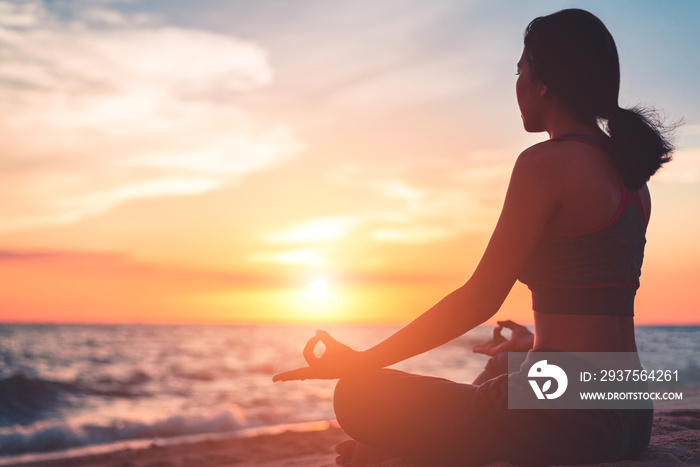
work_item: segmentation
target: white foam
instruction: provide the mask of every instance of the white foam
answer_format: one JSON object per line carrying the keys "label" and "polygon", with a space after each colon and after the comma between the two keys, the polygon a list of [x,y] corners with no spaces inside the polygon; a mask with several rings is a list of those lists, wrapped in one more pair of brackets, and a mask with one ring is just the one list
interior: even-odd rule
{"label": "white foam", "polygon": [[234,404],[230,404],[204,414],[194,413],[173,414],[150,422],[127,420],[113,420],[108,424],[81,424],[68,420],[59,420],[38,422],[28,426],[18,426],[0,429],[0,451],[10,455],[72,448],[128,440],[176,437],[206,433],[215,433],[232,432],[247,427],[247,421],[242,409]]}
{"label": "white foam", "polygon": [[86,456],[111,453],[126,450],[140,450],[149,448],[198,443],[208,441],[217,441],[238,438],[250,438],[259,436],[280,434],[287,432],[297,432],[320,431],[339,426],[336,420],[316,421],[242,429],[225,433],[212,433],[180,436],[171,438],[157,438],[123,441],[63,450],[55,452],[36,454],[27,454],[11,456],[0,459],[0,466],[13,466],[42,461],[57,461],[77,458]]}

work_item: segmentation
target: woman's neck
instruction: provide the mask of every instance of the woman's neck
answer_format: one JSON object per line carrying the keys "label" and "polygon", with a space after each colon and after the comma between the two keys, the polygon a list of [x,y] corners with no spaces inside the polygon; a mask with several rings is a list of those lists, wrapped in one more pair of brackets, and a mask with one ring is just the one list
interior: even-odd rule
{"label": "woman's neck", "polygon": [[546,131],[547,131],[551,139],[555,139],[567,134],[574,134],[585,135],[597,138],[601,138],[605,136],[605,133],[599,128],[597,124],[587,124],[579,122],[575,120],[566,122],[568,121],[558,121],[549,126]]}
{"label": "woman's neck", "polygon": [[557,138],[569,133],[586,135],[598,138],[602,138],[606,135],[599,127],[595,119],[588,121],[582,121],[575,116],[556,96],[552,96],[551,104],[546,111],[543,119],[544,129],[549,135],[551,139]]}

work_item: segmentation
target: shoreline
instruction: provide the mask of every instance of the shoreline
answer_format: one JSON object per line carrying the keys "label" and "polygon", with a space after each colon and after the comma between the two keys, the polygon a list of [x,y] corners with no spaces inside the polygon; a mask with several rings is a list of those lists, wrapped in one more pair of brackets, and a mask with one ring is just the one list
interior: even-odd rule
{"label": "shoreline", "polygon": [[311,433],[330,430],[340,430],[339,426],[335,420],[314,421],[272,425],[248,428],[222,433],[208,433],[178,436],[165,438],[134,439],[47,452],[12,455],[6,457],[0,456],[0,467],[10,466],[61,465],[66,462],[76,462],[80,459],[87,458],[108,457],[116,453],[127,452],[137,455],[152,449],[183,447],[213,443],[229,443],[240,444],[247,440],[256,438],[271,437],[292,433]]}
{"label": "shoreline", "polygon": [[[182,466],[216,467],[331,467],[335,465],[334,445],[348,438],[335,421],[321,421],[250,429],[239,432],[214,435],[198,435],[171,439],[139,440],[139,445],[129,442],[75,449],[54,453],[25,455],[0,460],[1,466],[48,467],[176,467]],[[597,467],[647,467],[663,465],[700,465],[700,410],[666,410],[656,409],[651,444],[639,460],[596,464]],[[414,464],[401,463],[398,459],[374,464],[378,467],[419,467]],[[502,462],[489,467],[513,467],[510,463]]]}

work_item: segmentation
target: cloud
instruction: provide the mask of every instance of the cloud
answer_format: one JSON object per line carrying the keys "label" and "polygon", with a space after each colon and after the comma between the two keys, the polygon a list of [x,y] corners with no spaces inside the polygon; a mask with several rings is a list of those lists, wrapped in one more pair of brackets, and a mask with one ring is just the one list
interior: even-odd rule
{"label": "cloud", "polygon": [[87,252],[68,250],[35,250],[13,249],[4,249],[0,251],[0,262],[7,262],[9,261],[18,262],[57,261],[65,261],[84,262],[121,263],[125,261],[125,257],[121,254],[109,252]]}
{"label": "cloud", "polygon": [[345,236],[349,230],[358,225],[358,219],[351,216],[331,216],[308,220],[290,229],[272,233],[268,238],[274,243],[302,244],[311,243],[324,243],[337,240]]}
{"label": "cloud", "polygon": [[0,2],[0,26],[19,27],[25,27],[35,25],[44,12],[43,8],[39,2],[31,1],[33,2],[17,3]]}
{"label": "cloud", "polygon": [[672,161],[662,167],[656,175],[651,179],[654,181],[670,183],[691,184],[700,182],[700,148],[695,148],[691,149],[683,149],[675,153]]}
{"label": "cloud", "polygon": [[112,251],[86,251],[59,249],[42,249],[38,250],[16,249],[1,249],[0,254],[0,263],[4,263],[6,267],[22,265],[36,266],[40,269],[50,264],[65,272],[74,271],[79,268],[94,271],[96,276],[115,274],[110,280],[126,277],[130,280],[145,278],[151,281],[158,281],[197,288],[205,287],[209,289],[229,289],[234,286],[261,287],[287,285],[290,281],[281,275],[269,272],[265,274],[256,274],[248,272],[158,264],[134,259],[129,254]]}
{"label": "cloud", "polygon": [[651,180],[654,181],[670,183],[691,184],[700,182],[700,124],[681,126],[678,131],[679,137],[676,145],[677,149],[673,155],[673,160],[662,167],[659,171]]}
{"label": "cloud", "polygon": [[254,252],[248,255],[247,260],[254,263],[268,263],[316,267],[325,266],[327,262],[325,250],[316,248],[304,248],[299,249],[276,251],[266,251]]}
{"label": "cloud", "polygon": [[[474,154],[469,163],[456,167],[447,160],[431,159],[388,168],[353,165],[342,166],[329,175],[333,182],[362,193],[370,192],[373,199],[372,206],[354,214],[355,224],[363,226],[368,237],[375,241],[395,243],[418,244],[452,239],[467,232],[489,231],[493,228],[502,194],[499,186],[505,190],[511,167],[510,162],[491,155]],[[494,192],[499,194],[494,198]]]}
{"label": "cloud", "polygon": [[288,125],[263,121],[246,108],[244,97],[271,84],[273,73],[265,49],[256,43],[199,30],[154,25],[142,16],[131,16],[109,9],[106,2],[82,13],[80,20],[62,21],[40,3],[17,4],[0,1],[0,100],[3,104],[0,131],[5,136],[0,143],[0,182],[4,186],[0,199],[0,231],[75,220],[110,209],[123,202],[151,197],[196,194],[234,184],[249,173],[266,169],[283,162],[304,148]]}

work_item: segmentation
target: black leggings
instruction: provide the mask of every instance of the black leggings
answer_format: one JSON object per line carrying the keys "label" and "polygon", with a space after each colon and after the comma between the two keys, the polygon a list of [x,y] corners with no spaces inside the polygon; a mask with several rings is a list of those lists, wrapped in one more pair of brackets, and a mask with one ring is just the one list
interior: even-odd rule
{"label": "black leggings", "polygon": [[410,374],[394,370],[380,370],[361,377],[341,379],[335,388],[334,405],[337,420],[349,436],[359,442],[400,455],[411,456],[429,466],[479,466],[505,460],[520,465],[576,464],[612,461],[637,458],[649,443],[653,410],[519,410],[507,408],[508,393],[507,354],[503,353],[488,360],[484,371],[470,384],[457,383],[444,379]]}

